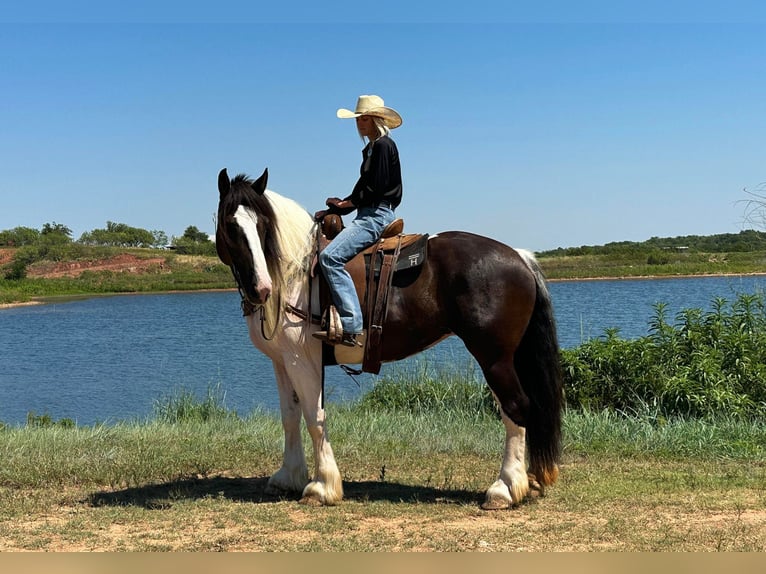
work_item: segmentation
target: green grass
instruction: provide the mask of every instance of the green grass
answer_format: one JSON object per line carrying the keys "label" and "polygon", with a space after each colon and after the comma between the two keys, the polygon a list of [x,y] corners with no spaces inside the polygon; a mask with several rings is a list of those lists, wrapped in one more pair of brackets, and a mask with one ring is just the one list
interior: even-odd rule
{"label": "green grass", "polygon": [[[0,439],[0,549],[61,550],[172,551],[176,550],[357,551],[597,550],[690,551],[711,550],[764,551],[766,542],[758,517],[766,511],[766,421],[724,417],[663,419],[651,411],[626,416],[612,411],[567,411],[564,416],[564,450],[561,478],[545,497],[508,512],[486,513],[478,509],[484,490],[496,477],[503,445],[503,428],[492,410],[477,407],[473,389],[462,389],[445,399],[444,389],[430,383],[422,390],[413,382],[407,384],[423,410],[394,406],[409,392],[382,384],[374,400],[329,407],[329,430],[347,496],[341,506],[324,509],[296,505],[297,495],[275,496],[265,493],[266,478],[282,464],[282,426],[276,415],[257,412],[244,417],[225,409],[215,389],[195,400],[182,389],[158,400],[151,420],[111,425],[77,426],[37,417],[27,426],[2,428]],[[309,465],[313,458],[305,430],[304,441]]]}
{"label": "green grass", "polygon": [[602,278],[659,277],[728,274],[746,274],[766,272],[766,252],[761,251],[717,253],[668,253],[659,258],[643,252],[637,253],[570,255],[541,255],[539,260],[548,280]]}
{"label": "green grass", "polygon": [[[147,482],[170,481],[191,476],[205,476],[232,469],[246,475],[278,467],[282,437],[281,423],[276,415],[257,412],[243,418],[223,407],[213,391],[199,401],[183,390],[158,401],[152,420],[110,425],[78,426],[69,423],[32,424],[22,427],[7,426],[0,431],[0,485],[22,488],[58,484],[85,484],[109,486],[133,486]],[[466,388],[456,394],[468,398],[451,403],[444,408],[426,407],[420,412],[410,408],[387,407],[377,398],[330,408],[330,432],[339,458],[352,460],[351,467],[366,466],[370,458],[409,468],[415,473],[422,459],[447,454],[470,458],[496,457],[503,443],[503,429],[494,410],[478,408]],[[627,416],[606,410],[598,412],[568,410],[564,415],[564,457],[587,455],[664,459],[729,460],[766,461],[766,421],[727,417],[666,419],[651,411]],[[430,394],[433,406],[443,399],[443,389],[429,388],[415,391],[420,400]]]}

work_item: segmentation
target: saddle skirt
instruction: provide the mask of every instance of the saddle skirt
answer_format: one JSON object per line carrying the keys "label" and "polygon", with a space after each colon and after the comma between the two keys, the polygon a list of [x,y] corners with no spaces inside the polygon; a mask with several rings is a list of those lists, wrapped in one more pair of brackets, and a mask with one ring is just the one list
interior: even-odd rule
{"label": "saddle skirt", "polygon": [[[397,219],[384,231],[382,239],[353,258],[345,267],[353,279],[364,317],[364,334],[361,347],[351,348],[340,345],[325,346],[325,364],[357,364],[361,363],[365,372],[379,373],[380,367],[380,358],[383,328],[387,311],[388,295],[394,277],[397,273],[415,270],[425,262],[427,256],[428,234],[403,234],[403,220]],[[331,301],[328,287],[322,277],[320,281],[320,301],[323,310],[329,308]],[[337,222],[332,227],[337,230]]]}
{"label": "saddle skirt", "polygon": [[[404,270],[419,267],[425,260],[427,253],[428,234],[410,234],[401,236],[400,251],[394,267],[394,273]],[[362,252],[365,263],[366,276],[369,276],[370,266],[374,264],[374,273],[376,278],[379,276],[384,256],[394,252],[397,248],[400,238],[397,236],[384,239],[376,245],[369,248]]]}

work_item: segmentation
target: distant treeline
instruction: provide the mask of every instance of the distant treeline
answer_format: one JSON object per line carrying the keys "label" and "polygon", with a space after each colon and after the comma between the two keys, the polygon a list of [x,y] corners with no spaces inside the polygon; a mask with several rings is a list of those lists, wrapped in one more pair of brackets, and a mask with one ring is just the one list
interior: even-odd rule
{"label": "distant treeline", "polygon": [[554,249],[537,253],[538,257],[597,255],[620,255],[655,252],[659,250],[667,250],[684,251],[700,253],[720,253],[766,251],[766,233],[754,230],[745,230],[735,234],[720,234],[705,236],[691,235],[668,238],[653,237],[643,242],[633,242],[629,241],[613,242],[600,246],[585,246]]}
{"label": "distant treeline", "polygon": [[44,224],[41,230],[20,226],[12,229],[0,230],[0,247],[35,248],[77,244],[83,246],[133,248],[172,248],[180,253],[204,255],[215,255],[215,245],[206,232],[201,231],[195,226],[188,226],[182,237],[172,237],[170,241],[163,230],[149,230],[133,227],[126,224],[107,221],[106,227],[84,232],[79,239],[74,240],[71,229],[65,225],[56,222]]}

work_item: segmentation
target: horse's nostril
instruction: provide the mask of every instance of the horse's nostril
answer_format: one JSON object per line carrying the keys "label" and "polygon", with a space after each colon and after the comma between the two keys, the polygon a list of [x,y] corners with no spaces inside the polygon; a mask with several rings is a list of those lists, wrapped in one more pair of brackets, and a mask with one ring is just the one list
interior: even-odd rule
{"label": "horse's nostril", "polygon": [[263,286],[263,287],[257,289],[260,301],[265,303],[268,299],[271,293],[271,288],[267,286]]}

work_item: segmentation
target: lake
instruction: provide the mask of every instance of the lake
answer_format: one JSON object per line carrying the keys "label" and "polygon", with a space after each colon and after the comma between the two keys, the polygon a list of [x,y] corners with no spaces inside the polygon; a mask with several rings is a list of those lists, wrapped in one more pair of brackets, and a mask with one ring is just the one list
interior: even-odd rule
{"label": "lake", "polygon": [[[204,397],[210,389],[223,394],[225,406],[244,416],[256,409],[278,410],[278,400],[271,363],[250,344],[236,292],[109,296],[53,304],[0,310],[0,420],[8,424],[25,424],[27,413],[48,414],[55,419],[70,418],[82,425],[146,419],[153,414],[154,405],[182,389]],[[669,320],[684,308],[709,308],[713,298],[721,296],[732,302],[740,293],[762,293],[766,284],[766,277],[756,276],[640,280],[611,280],[556,282],[550,283],[561,347],[569,348],[602,335],[606,328],[617,328],[626,339],[644,336],[656,302],[667,303]],[[458,338],[452,337],[422,354],[402,362],[384,365],[378,377],[417,365],[463,368],[473,362]],[[367,374],[352,379],[336,367],[329,367],[326,376],[327,400],[329,404],[352,400],[372,388],[377,377]]]}

